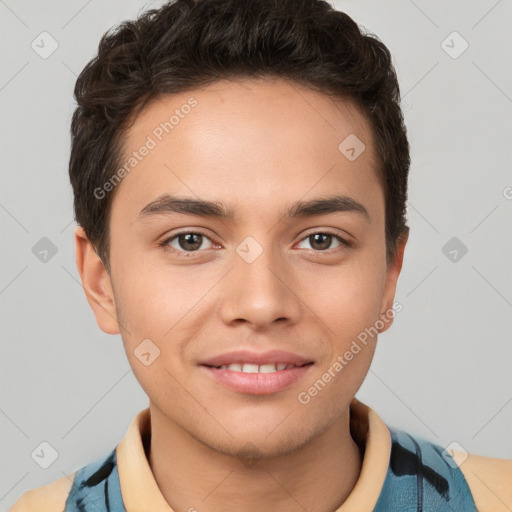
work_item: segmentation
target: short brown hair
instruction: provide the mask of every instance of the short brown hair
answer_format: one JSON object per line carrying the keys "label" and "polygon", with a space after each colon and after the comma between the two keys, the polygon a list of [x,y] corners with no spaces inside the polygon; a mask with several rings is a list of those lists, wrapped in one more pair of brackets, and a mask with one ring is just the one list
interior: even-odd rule
{"label": "short brown hair", "polygon": [[72,119],[69,173],[74,195],[75,221],[81,225],[109,272],[109,215],[114,189],[99,200],[93,192],[110,180],[118,168],[124,133],[147,103],[158,95],[177,93],[208,85],[222,79],[273,77],[288,79],[336,98],[352,100],[367,118],[372,128],[378,164],[377,174],[383,185],[385,197],[386,250],[388,262],[394,255],[398,239],[408,230],[405,217],[410,160],[408,140],[401,110],[399,86],[389,50],[379,39],[363,32],[347,14],[336,10],[324,0],[172,0],[159,8],[146,11],[134,21],[126,21],[106,31],[99,44],[98,55],[87,64],[76,81],[74,92],[77,103]]}

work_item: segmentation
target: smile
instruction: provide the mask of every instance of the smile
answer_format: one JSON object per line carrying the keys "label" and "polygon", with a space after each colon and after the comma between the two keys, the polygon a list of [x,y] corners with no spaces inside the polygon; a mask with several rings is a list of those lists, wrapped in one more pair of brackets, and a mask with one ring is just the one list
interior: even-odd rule
{"label": "smile", "polygon": [[259,365],[251,363],[232,363],[228,365],[215,366],[202,364],[200,367],[207,375],[211,379],[226,388],[241,393],[255,395],[268,395],[282,391],[294,385],[306,375],[314,364],[313,361],[300,366],[293,364],[282,363],[270,364],[268,363]]}
{"label": "smile", "polygon": [[251,363],[233,363],[233,364],[217,366],[211,366],[211,367],[223,370],[227,370],[231,371],[249,373],[271,373],[279,371],[288,370],[300,365],[289,364],[285,363],[267,364],[259,365]]}

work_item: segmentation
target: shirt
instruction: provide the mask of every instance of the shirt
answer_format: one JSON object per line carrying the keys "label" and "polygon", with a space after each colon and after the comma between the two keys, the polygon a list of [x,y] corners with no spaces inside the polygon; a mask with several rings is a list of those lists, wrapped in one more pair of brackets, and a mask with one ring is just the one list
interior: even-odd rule
{"label": "shirt", "polygon": [[[457,489],[462,489],[463,508],[454,509],[449,503],[446,510],[476,510],[480,512],[503,512],[512,510],[512,460],[487,457],[453,450],[448,452],[439,446],[407,433],[387,426],[371,408],[354,398],[350,405],[350,433],[363,454],[361,470],[357,481],[349,496],[335,512],[410,511],[420,511],[419,500],[427,499],[423,493],[428,492],[442,503],[447,480],[451,483],[458,477]],[[129,512],[174,512],[165,500],[155,480],[146,456],[146,451],[151,435],[151,425],[149,407],[136,414],[129,426],[125,437],[107,457],[88,465],[88,485],[102,494],[101,502],[105,501],[105,488],[109,482],[111,486],[106,493],[107,508],[93,504],[92,510],[125,510]],[[84,468],[46,485],[25,492],[8,512],[63,512],[67,510],[89,510],[85,507],[79,508],[66,507],[66,500],[78,492],[78,482],[72,483],[77,475],[84,476]],[[409,495],[396,485],[408,482]],[[437,471],[431,469],[428,463],[437,457]],[[415,455],[415,450],[421,448],[419,462]],[[95,485],[104,478],[105,486]],[[116,496],[120,500],[116,509]],[[439,508],[428,508],[428,510],[442,510]],[[439,471],[442,465],[444,477]],[[442,458],[449,462],[444,464]]]}

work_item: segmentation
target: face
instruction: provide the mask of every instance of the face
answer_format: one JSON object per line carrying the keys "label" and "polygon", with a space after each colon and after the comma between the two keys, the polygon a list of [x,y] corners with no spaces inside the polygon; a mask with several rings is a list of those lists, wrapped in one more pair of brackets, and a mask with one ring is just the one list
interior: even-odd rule
{"label": "face", "polygon": [[[110,276],[77,228],[77,259],[89,300],[103,331],[120,334],[133,372],[150,399],[151,410],[215,450],[228,454],[244,454],[253,450],[263,456],[287,454],[323,434],[342,417],[367,373],[375,348],[376,337],[369,337],[349,359],[344,356],[365,331],[391,310],[404,247],[399,247],[398,257],[387,266],[383,190],[378,178],[370,128],[361,114],[350,102],[335,103],[325,95],[284,80],[250,80],[235,82],[221,81],[200,90],[160,97],[145,108],[127,134],[123,164],[136,152],[137,161],[116,187],[109,224],[111,272]],[[392,321],[387,315],[378,327],[384,331]]]}

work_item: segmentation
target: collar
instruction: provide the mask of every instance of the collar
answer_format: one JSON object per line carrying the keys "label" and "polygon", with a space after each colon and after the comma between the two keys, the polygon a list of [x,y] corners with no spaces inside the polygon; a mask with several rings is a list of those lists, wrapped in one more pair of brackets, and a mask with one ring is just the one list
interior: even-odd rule
{"label": "collar", "polygon": [[[350,402],[350,428],[351,434],[363,454],[361,471],[355,486],[346,500],[335,512],[372,512],[377,502],[388,470],[391,446],[390,432],[376,412],[355,398]],[[148,407],[137,414],[132,421],[125,436],[116,448],[118,470],[123,501],[127,512],[144,512],[150,509],[165,512],[174,512],[165,500],[155,480],[146,456],[144,445],[148,440],[151,433],[150,411]]]}

